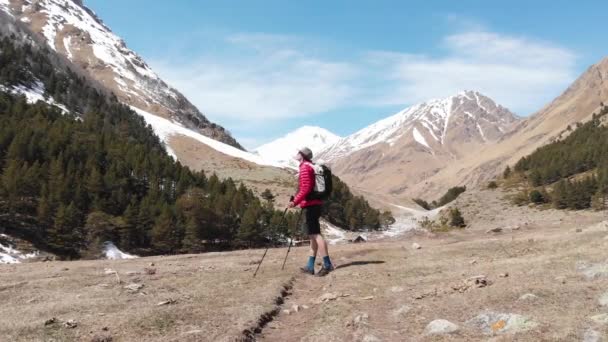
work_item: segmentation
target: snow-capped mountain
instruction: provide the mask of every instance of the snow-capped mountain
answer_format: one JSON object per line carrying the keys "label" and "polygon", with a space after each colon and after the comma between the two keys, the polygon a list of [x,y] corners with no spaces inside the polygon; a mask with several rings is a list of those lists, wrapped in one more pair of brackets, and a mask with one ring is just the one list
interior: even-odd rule
{"label": "snow-capped mountain", "polygon": [[179,92],[165,83],[146,63],[141,57],[127,47],[124,41],[116,35],[89,9],[79,0],[0,0],[0,9],[25,25],[47,43],[49,47],[82,69],[93,78],[116,94],[120,100],[127,104],[179,123],[212,138],[236,147],[241,148],[237,141],[223,128],[208,121],[206,117]]}
{"label": "snow-capped mountain", "polygon": [[[330,162],[336,174],[348,182],[365,191],[398,196],[410,196],[418,193],[412,188],[418,188],[430,177],[452,164],[458,165],[458,160],[465,156],[475,154],[484,146],[491,146],[513,130],[521,120],[507,109],[497,104],[491,99],[477,92],[471,91],[464,91],[448,98],[432,100],[412,106],[384,119],[340,140],[320,153],[320,157]],[[441,192],[453,185],[448,178],[445,184],[441,184]]]}
{"label": "snow-capped mountain", "polygon": [[447,147],[452,141],[463,142],[474,140],[482,143],[496,140],[513,127],[519,119],[507,109],[497,104],[491,99],[477,92],[471,91],[464,91],[444,99],[435,99],[409,107],[393,115],[364,128],[359,131],[340,140],[322,152],[322,158],[333,161],[348,156],[352,153],[381,143],[393,146],[397,141],[408,137],[431,151]]}
{"label": "snow-capped mountain", "polygon": [[269,143],[263,145],[255,149],[254,152],[260,155],[265,161],[287,167],[293,168],[297,166],[294,157],[298,149],[304,147],[308,147],[312,150],[314,155],[319,153],[329,146],[337,142],[341,138],[330,131],[320,127],[303,126],[288,134]]}

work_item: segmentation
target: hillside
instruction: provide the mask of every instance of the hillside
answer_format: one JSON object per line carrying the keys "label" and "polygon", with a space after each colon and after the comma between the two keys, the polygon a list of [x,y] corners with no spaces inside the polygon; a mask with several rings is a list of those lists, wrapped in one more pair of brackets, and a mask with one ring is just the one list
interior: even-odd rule
{"label": "hillside", "polygon": [[28,0],[2,0],[0,4],[0,9],[30,29],[43,42],[51,49],[58,53],[116,94],[120,101],[151,113],[180,123],[189,128],[212,138],[242,149],[238,142],[222,127],[211,122],[178,91],[165,83],[147,64],[141,57],[127,47],[125,42],[111,31],[95,14],[80,1],[48,0],[32,2]]}
{"label": "hillside", "polygon": [[497,104],[488,97],[473,91],[466,91],[445,99],[431,100],[408,108],[390,117],[386,118],[342,139],[322,152],[319,157],[330,161],[336,173],[341,175],[348,183],[378,194],[388,194],[401,200],[423,193],[425,197],[438,196],[454,184],[449,180],[436,185],[436,193],[431,192],[425,193],[417,189],[436,173],[457,163],[463,158],[485,146],[492,146],[503,137],[511,132],[521,120],[505,108]]}
{"label": "hillside", "polygon": [[577,122],[585,122],[591,120],[592,114],[598,112],[602,103],[608,102],[608,57],[590,67],[558,97],[537,112],[521,122],[508,134],[499,140],[497,144],[485,146],[449,165],[427,178],[425,182],[416,185],[411,191],[418,193],[432,192],[443,188],[444,184],[449,183],[453,185],[466,184],[470,186],[484,186],[490,180],[501,174],[507,165],[513,166],[523,157],[531,154],[538,148],[558,139],[567,131],[569,126],[574,127]]}

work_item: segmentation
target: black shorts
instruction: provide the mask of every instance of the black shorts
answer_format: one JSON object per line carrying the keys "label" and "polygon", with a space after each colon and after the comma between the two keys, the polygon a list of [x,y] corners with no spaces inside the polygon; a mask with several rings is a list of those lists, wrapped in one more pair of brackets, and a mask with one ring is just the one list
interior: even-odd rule
{"label": "black shorts", "polygon": [[322,205],[313,205],[313,206],[309,206],[302,209],[303,213],[302,212],[304,222],[303,223],[303,228],[304,232],[308,235],[313,235],[320,234],[320,221]]}

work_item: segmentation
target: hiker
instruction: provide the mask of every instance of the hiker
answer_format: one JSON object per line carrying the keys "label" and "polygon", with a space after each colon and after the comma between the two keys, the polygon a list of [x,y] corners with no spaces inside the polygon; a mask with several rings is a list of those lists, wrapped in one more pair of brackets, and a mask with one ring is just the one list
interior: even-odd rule
{"label": "hiker", "polygon": [[311,252],[306,266],[301,268],[301,271],[308,274],[314,275],[315,260],[318,252],[323,258],[323,266],[316,276],[324,276],[333,270],[333,266],[329,258],[327,244],[320,231],[320,219],[323,201],[320,199],[311,199],[315,185],[315,170],[312,163],[313,153],[309,148],[305,147],[298,151],[295,159],[299,161],[298,191],[289,204],[290,209],[296,206],[301,206],[303,212],[301,214],[304,218],[304,226],[310,241]]}

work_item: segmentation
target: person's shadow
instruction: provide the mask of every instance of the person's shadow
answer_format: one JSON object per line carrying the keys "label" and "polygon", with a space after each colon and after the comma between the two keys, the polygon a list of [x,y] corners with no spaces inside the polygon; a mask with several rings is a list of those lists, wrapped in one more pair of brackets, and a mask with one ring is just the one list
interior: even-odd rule
{"label": "person's shadow", "polygon": [[335,269],[339,269],[354,266],[359,266],[371,264],[381,264],[385,263],[385,261],[379,260],[373,260],[369,261],[355,261],[344,264],[337,265],[335,268]]}

